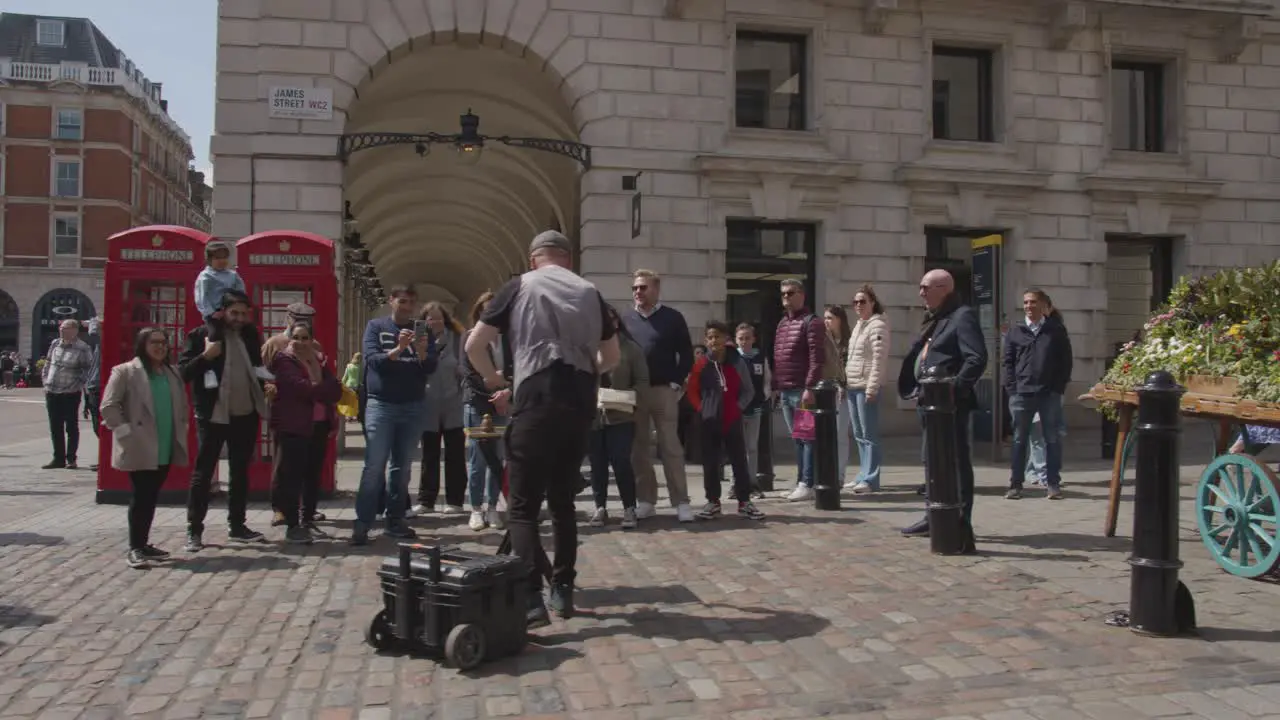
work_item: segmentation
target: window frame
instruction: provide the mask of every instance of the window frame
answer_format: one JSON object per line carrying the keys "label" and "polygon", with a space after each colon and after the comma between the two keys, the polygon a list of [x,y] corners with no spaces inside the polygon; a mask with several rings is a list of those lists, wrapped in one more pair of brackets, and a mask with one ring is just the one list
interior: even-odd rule
{"label": "window frame", "polygon": [[[56,259],[75,258],[82,258],[83,244],[83,224],[80,212],[56,212],[51,214],[50,221],[50,244],[49,255],[51,263]],[[76,249],[74,253],[61,253],[57,252],[59,235],[57,231],[59,221],[71,221],[75,222],[76,238]],[[69,236],[63,235],[64,238]]]}
{"label": "window frame", "polygon": [[[1141,158],[1151,160],[1174,158],[1182,158],[1186,155],[1185,124],[1182,120],[1183,109],[1185,64],[1180,56],[1150,51],[1128,51],[1116,50],[1107,57],[1104,69],[1106,107],[1105,114],[1105,142],[1108,153],[1130,158]],[[1159,150],[1137,149],[1117,147],[1114,141],[1117,128],[1117,109],[1112,100],[1114,88],[1114,69],[1145,68],[1159,68],[1160,76],[1158,86],[1160,112],[1154,121],[1160,129]]]}
{"label": "window frame", "polygon": [[[64,155],[55,155],[51,160],[52,167],[51,178],[51,188],[50,193],[51,197],[71,199],[83,198],[83,178],[84,166],[83,159],[78,156]],[[64,195],[59,193],[59,166],[75,164],[77,168],[76,177],[76,193],[72,195]]]}
{"label": "window frame", "polygon": [[[783,28],[771,27],[762,27],[747,23],[735,26],[731,44],[733,52],[729,71],[733,96],[731,107],[731,128],[735,131],[789,133],[811,132],[815,127],[815,116],[813,98],[813,88],[817,87],[814,76],[814,52],[815,38],[812,29],[804,27]],[[800,65],[798,101],[799,127],[778,127],[742,125],[739,120],[739,88],[738,77],[740,70],[737,63],[739,43],[744,37],[760,41],[788,44],[793,61],[798,49]],[[789,116],[797,110],[794,100]],[[766,120],[768,107],[766,100]]]}
{"label": "window frame", "polygon": [[[958,143],[979,143],[989,145],[1002,143],[998,126],[999,113],[997,107],[998,87],[997,70],[999,49],[957,43],[934,39],[930,47],[928,72],[929,124],[929,136],[931,140]],[[938,56],[976,60],[978,64],[977,90],[978,132],[976,138],[963,138],[940,136],[937,125],[939,117],[935,86],[935,64]]]}
{"label": "window frame", "polygon": [[[63,20],[45,19],[38,19],[36,23],[36,42],[37,46],[46,47],[66,47],[66,24]],[[44,42],[44,35],[46,31],[56,30],[58,42]]]}
{"label": "window frame", "polygon": [[[53,121],[52,136],[54,140],[83,141],[85,134],[84,122],[85,118],[84,108],[55,107],[53,111]],[[63,127],[71,127],[62,123],[62,113],[73,113],[77,116],[76,133],[74,136],[67,136],[62,134]]]}

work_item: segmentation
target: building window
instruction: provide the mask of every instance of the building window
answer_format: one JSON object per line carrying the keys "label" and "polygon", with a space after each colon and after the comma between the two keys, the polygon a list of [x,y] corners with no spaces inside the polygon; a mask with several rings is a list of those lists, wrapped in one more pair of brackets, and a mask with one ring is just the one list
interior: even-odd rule
{"label": "building window", "polygon": [[83,112],[79,109],[58,109],[56,115],[55,138],[67,140],[80,140],[83,136]]}
{"label": "building window", "polygon": [[810,224],[794,223],[772,223],[749,220],[730,219],[726,223],[725,273],[727,288],[727,319],[732,326],[741,321],[756,324],[759,344],[764,352],[771,353],[775,329],[781,317],[780,282],[786,279],[799,279],[806,287],[809,307],[814,307],[814,279],[816,275],[816,227]]}
{"label": "building window", "polygon": [[994,142],[994,51],[983,49],[935,46],[932,51],[932,113],[933,135],[935,139],[984,142]]}
{"label": "building window", "polygon": [[80,221],[77,215],[71,214],[67,215],[56,215],[54,219],[53,240],[53,255],[58,256],[77,256],[80,252]]}
{"label": "building window", "polygon": [[742,31],[738,31],[736,37],[735,62],[736,80],[735,123],[738,128],[760,128],[798,131],[807,129],[806,104],[809,83],[807,75],[807,37],[803,35]]}
{"label": "building window", "polygon": [[81,163],[77,160],[55,160],[55,185],[54,192],[55,196],[71,198],[80,197],[81,193]]}
{"label": "building window", "polygon": [[37,44],[42,46],[63,47],[65,43],[65,26],[64,22],[57,20],[37,20]]}
{"label": "building window", "polygon": [[1166,152],[1166,66],[1160,63],[1144,62],[1113,61],[1110,70],[1111,102],[1111,135],[1112,149],[1141,152]]}

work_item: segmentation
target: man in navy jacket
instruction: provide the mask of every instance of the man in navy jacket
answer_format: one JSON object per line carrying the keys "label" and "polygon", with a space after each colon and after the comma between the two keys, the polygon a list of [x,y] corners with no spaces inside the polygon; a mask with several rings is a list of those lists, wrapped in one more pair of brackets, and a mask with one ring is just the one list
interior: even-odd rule
{"label": "man in navy jacket", "polygon": [[1012,325],[1007,333],[1003,356],[1003,382],[1008,395],[1013,427],[1010,487],[1005,497],[1011,499],[1021,499],[1027,463],[1031,427],[1035,416],[1039,414],[1045,443],[1047,498],[1060,499],[1062,452],[1063,395],[1071,378],[1073,366],[1073,350],[1065,327],[1057,313],[1045,314],[1051,303],[1047,293],[1034,287],[1023,293],[1024,321]]}
{"label": "man in navy jacket", "polygon": [[364,545],[377,512],[384,481],[386,488],[386,534],[397,539],[411,539],[417,536],[404,521],[411,465],[422,431],[426,381],[438,363],[435,339],[424,329],[422,334],[415,333],[414,314],[417,304],[417,293],[410,287],[394,287],[390,293],[391,316],[369,320],[362,340],[367,397],[364,423],[366,440],[365,460],[356,501],[357,518],[351,540],[352,545]]}

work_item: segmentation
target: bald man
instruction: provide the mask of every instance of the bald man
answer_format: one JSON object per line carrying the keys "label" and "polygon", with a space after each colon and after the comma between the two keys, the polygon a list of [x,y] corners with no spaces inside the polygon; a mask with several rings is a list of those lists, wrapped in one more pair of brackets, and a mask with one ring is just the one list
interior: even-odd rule
{"label": "bald man", "polygon": [[[985,371],[988,360],[987,347],[976,312],[962,303],[955,291],[955,280],[947,271],[938,269],[927,272],[920,282],[919,293],[926,310],[920,334],[905,357],[898,379],[899,394],[906,400],[919,395],[919,381],[928,367],[939,367],[944,375],[955,377],[957,467],[966,525],[971,522],[974,488],[974,477],[968,431],[970,414],[976,407],[976,384]],[[901,531],[905,536],[927,536],[929,532],[928,515],[923,519]]]}

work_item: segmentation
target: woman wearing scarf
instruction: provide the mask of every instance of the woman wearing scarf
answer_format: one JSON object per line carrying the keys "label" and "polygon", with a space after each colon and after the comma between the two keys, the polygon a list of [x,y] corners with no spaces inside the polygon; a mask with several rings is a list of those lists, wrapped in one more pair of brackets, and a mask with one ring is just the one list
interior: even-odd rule
{"label": "woman wearing scarf", "polygon": [[275,375],[276,393],[269,422],[277,437],[279,457],[277,468],[276,496],[271,504],[285,514],[286,542],[309,545],[322,532],[313,523],[318,497],[320,479],[327,448],[327,439],[336,426],[336,405],[342,394],[342,387],[323,356],[316,350],[310,324],[301,321],[288,328],[289,345],[275,356],[269,369]]}
{"label": "woman wearing scarf", "polygon": [[166,334],[158,328],[146,327],[136,337],[133,360],[113,367],[103,393],[101,411],[103,424],[111,433],[112,447],[111,466],[128,474],[133,489],[128,514],[130,548],[126,560],[131,568],[146,569],[150,561],[168,559],[169,553],[150,545],[149,536],[160,491],[172,465],[184,467],[188,464],[188,409],[183,381],[170,362],[170,347]]}

